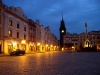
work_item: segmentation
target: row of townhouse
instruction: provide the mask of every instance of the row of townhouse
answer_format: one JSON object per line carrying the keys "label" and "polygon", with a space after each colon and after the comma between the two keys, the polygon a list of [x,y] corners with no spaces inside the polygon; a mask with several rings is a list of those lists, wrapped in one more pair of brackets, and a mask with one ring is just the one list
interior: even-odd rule
{"label": "row of townhouse", "polygon": [[90,47],[95,46],[96,46],[99,51],[100,49],[100,30],[98,31],[93,30],[93,31],[88,32],[88,36],[86,36],[86,33],[82,32],[84,33],[76,34],[77,33],[72,34],[67,32],[65,36],[64,35],[64,39],[63,42],[64,40],[64,45],[65,49],[71,48],[72,49],[73,47],[74,51],[76,48],[76,50],[80,49],[80,46],[85,47],[89,46],[88,45],[87,43],[86,45],[86,40],[88,37],[89,45]]}
{"label": "row of townhouse", "polygon": [[27,52],[40,51],[44,51],[57,50],[58,48],[58,41],[55,35],[50,32],[50,28],[49,26],[47,27],[42,26],[44,25],[40,25],[40,21],[38,20],[37,19],[35,23],[32,19],[28,19],[26,15],[24,14],[23,10],[19,7],[15,7],[13,6],[9,7],[6,5],[1,2],[3,1],[0,1],[0,53],[8,54],[9,53],[14,50],[19,49],[23,49]]}

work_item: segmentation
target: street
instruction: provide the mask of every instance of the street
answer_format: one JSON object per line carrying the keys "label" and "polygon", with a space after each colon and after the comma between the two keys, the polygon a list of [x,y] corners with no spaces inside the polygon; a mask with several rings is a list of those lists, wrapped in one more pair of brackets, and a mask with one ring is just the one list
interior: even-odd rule
{"label": "street", "polygon": [[76,52],[70,53],[58,51],[54,51],[50,52],[38,53],[28,54],[23,55],[25,56],[20,55],[22,56],[12,56],[6,55],[8,56],[1,56],[0,59],[0,75],[100,75],[100,52]]}

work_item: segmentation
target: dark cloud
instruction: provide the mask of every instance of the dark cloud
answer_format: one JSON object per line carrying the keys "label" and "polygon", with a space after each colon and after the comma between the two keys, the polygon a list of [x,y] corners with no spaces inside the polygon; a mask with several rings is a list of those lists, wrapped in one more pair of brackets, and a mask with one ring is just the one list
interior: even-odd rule
{"label": "dark cloud", "polygon": [[60,22],[62,18],[62,12],[64,16],[64,20],[66,25],[67,31],[72,33],[77,32],[75,33],[80,33],[85,31],[84,24],[86,21],[88,25],[88,29],[89,31],[92,30],[99,30],[100,28],[100,24],[99,26],[100,22],[100,13],[99,15],[100,11],[100,0],[3,0],[3,3],[9,6],[12,6],[21,7],[26,15],[27,15],[27,17],[32,19],[34,20],[39,19],[42,25],[46,26],[45,27],[49,25],[52,33],[54,33],[59,39],[59,32]]}

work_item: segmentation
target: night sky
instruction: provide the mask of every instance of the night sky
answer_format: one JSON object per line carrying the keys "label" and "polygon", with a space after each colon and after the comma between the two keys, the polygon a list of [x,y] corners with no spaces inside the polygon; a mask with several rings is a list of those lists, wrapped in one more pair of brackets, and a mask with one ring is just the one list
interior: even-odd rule
{"label": "night sky", "polygon": [[84,25],[86,21],[88,26],[88,31],[95,30],[100,30],[100,0],[2,0],[4,4],[10,7],[11,6],[17,7],[21,7],[25,14],[28,18],[33,20],[36,21],[36,19],[40,20],[40,24],[43,25],[45,26],[43,27],[50,26],[50,30],[52,34],[53,33],[59,40],[59,32],[60,22],[62,19],[62,12],[63,14],[63,18],[65,22],[67,32],[74,33],[78,33],[78,34],[82,32],[85,32],[85,28]]}

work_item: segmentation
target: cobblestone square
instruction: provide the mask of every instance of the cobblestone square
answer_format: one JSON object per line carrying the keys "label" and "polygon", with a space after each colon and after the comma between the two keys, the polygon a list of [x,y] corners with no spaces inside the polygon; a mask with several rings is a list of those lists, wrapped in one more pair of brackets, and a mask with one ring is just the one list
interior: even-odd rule
{"label": "cobblestone square", "polygon": [[23,56],[8,56],[10,55],[2,56],[0,58],[0,75],[100,75],[100,52],[75,52],[71,53],[56,51],[54,51],[52,52],[37,53],[31,54],[27,54]]}

